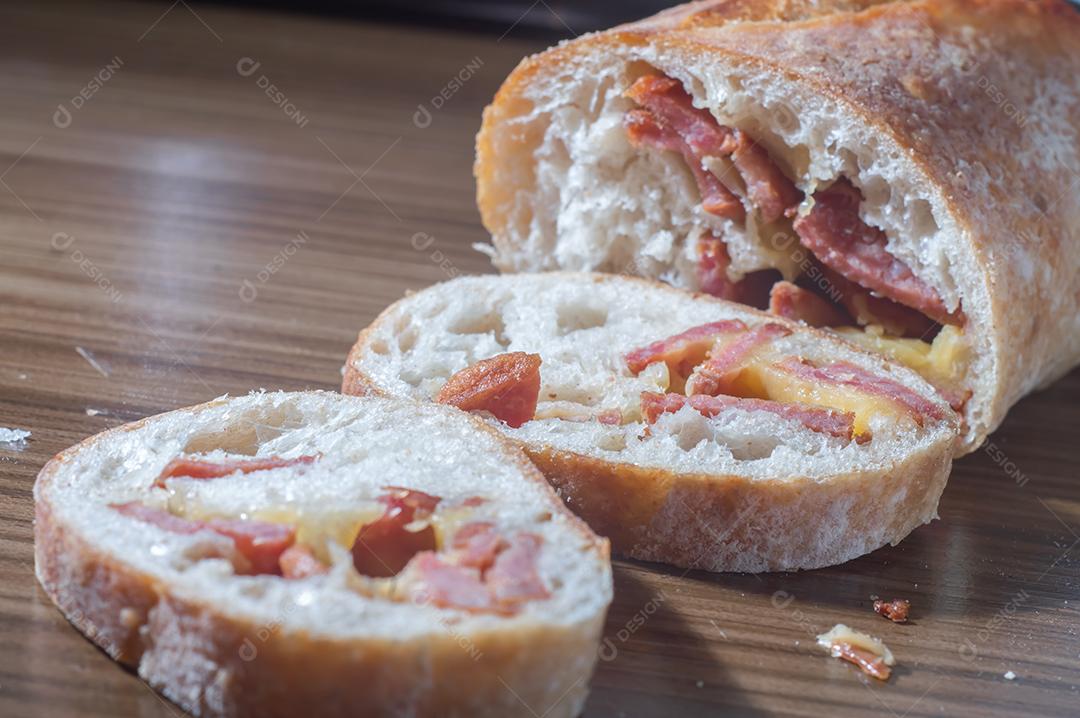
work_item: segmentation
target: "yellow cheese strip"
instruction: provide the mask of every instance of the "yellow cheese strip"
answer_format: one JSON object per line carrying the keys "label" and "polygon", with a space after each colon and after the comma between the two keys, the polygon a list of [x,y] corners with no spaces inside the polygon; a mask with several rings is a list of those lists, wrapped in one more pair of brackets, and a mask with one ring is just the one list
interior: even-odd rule
{"label": "yellow cheese strip", "polygon": [[894,337],[883,333],[878,327],[868,327],[864,329],[853,327],[839,327],[832,330],[850,341],[899,362],[911,368],[937,387],[953,389],[961,389],[967,361],[967,349],[961,328],[949,325],[942,328],[932,344],[918,339]]}
{"label": "yellow cheese strip", "polygon": [[746,396],[784,402],[801,403],[854,414],[853,430],[856,436],[866,436],[870,434],[870,419],[876,415],[885,415],[899,421],[911,416],[906,408],[890,398],[869,393],[853,387],[811,381],[793,374],[774,364],[759,363],[744,368],[740,379],[743,387],[755,393]]}

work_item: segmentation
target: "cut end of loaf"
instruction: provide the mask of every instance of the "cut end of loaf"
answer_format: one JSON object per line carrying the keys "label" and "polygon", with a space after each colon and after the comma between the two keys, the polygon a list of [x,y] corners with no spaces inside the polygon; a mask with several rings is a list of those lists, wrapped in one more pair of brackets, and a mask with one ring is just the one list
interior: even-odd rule
{"label": "cut end of loaf", "polygon": [[[560,67],[538,71],[546,56],[532,59],[510,79],[488,114],[478,142],[477,172],[481,212],[494,240],[496,266],[505,271],[573,270],[624,273],[657,279],[688,289],[718,293],[715,285],[767,281],[764,290],[721,295],[765,307],[767,288],[774,280],[803,278],[818,293],[834,301],[838,292],[820,275],[816,257],[803,246],[790,221],[812,211],[815,193],[845,179],[863,195],[858,214],[866,224],[885,232],[887,250],[940,298],[942,311],[967,315],[960,355],[949,366],[931,367],[923,373],[953,396],[967,398],[964,410],[969,448],[987,434],[994,420],[996,397],[984,389],[998,370],[990,339],[989,292],[971,256],[970,243],[947,198],[928,179],[917,157],[901,146],[888,131],[809,79],[795,82],[754,62],[717,52],[705,61],[677,43],[620,44],[599,39],[549,51]],[[699,181],[678,151],[658,151],[633,142],[627,131],[627,115],[641,108],[629,92],[637,80],[653,75],[673,79],[719,124],[743,132],[762,148],[804,196],[791,217],[774,220],[752,210],[743,218],[707,212]],[[707,157],[701,165],[745,200],[748,189],[729,157]],[[721,237],[728,262],[708,273],[707,248]],[[884,346],[872,337],[866,343],[901,361],[909,358],[905,346]],[[858,316],[860,325],[879,320]],[[923,372],[926,361],[911,365]]]}

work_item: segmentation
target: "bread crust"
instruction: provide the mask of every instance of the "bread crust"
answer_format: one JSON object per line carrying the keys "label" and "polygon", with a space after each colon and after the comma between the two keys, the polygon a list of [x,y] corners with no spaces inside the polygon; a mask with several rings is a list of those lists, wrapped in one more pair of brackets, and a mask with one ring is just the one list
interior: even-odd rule
{"label": "bread crust", "polygon": [[1080,144],[1073,125],[1080,114],[1080,14],[1064,0],[916,0],[909,2],[871,0],[708,0],[676,7],[650,18],[566,43],[526,60],[510,75],[487,110],[477,141],[478,206],[498,250],[505,255],[514,251],[506,231],[507,212],[524,188],[506,180],[504,164],[530,162],[527,157],[508,157],[501,140],[528,103],[526,88],[539,76],[568,71],[579,58],[591,53],[626,54],[643,45],[658,48],[682,66],[736,65],[787,83],[797,93],[830,97],[852,121],[871,129],[898,150],[956,223],[952,239],[963,262],[951,269],[970,291],[964,308],[985,366],[967,380],[975,394],[969,406],[969,430],[961,450],[974,451],[1020,397],[1055,380],[1080,362],[1080,233],[1080,192]]}
{"label": "bread crust", "polygon": [[[888,544],[896,544],[918,526],[937,518],[936,509],[951,468],[954,443],[944,439],[879,470],[846,471],[841,467],[825,481],[796,476],[781,480],[762,480],[733,475],[689,474],[608,461],[544,445],[518,442],[570,508],[598,533],[609,539],[616,555],[712,571],[756,572],[810,569],[841,563]],[[408,296],[388,308],[361,332],[346,362],[342,394],[388,396],[376,380],[357,367],[381,325],[396,319]],[[739,305],[743,315],[760,314],[775,322],[826,341],[843,343],[837,336]],[[618,276],[617,281],[638,283],[642,288],[683,295],[682,291],[655,280]],[[616,280],[613,276],[556,272],[550,274],[574,280],[602,282]],[[700,301],[729,304],[706,294],[693,295]]]}
{"label": "bread crust", "polygon": [[[339,640],[288,629],[287,623],[259,624],[222,606],[186,598],[175,587],[98,548],[91,537],[59,519],[54,506],[54,483],[72,456],[94,443],[107,441],[117,433],[135,430],[159,415],[93,436],[53,458],[40,472],[35,485],[35,569],[40,585],[73,625],[116,660],[135,669],[144,681],[187,711],[198,716],[296,716],[316,711],[320,716],[473,716],[534,715],[533,711],[562,716],[577,716],[584,702],[604,617],[603,612],[575,625],[520,624],[511,631],[500,628],[459,634],[441,628],[410,640]],[[500,434],[475,420],[476,431],[488,432],[503,444],[506,462],[519,468],[528,481],[546,484],[535,467]],[[566,512],[570,527],[601,562],[609,559],[608,541],[596,537],[585,524]],[[178,411],[197,412],[222,400]],[[552,511],[564,511],[552,494]]]}

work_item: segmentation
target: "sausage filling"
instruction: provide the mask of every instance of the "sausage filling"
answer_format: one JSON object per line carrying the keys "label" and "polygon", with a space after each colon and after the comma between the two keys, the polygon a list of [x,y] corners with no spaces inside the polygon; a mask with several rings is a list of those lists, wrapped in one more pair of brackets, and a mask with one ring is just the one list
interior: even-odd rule
{"label": "sausage filling", "polygon": [[752,212],[765,224],[786,223],[798,240],[797,249],[809,258],[796,277],[783,278],[774,270],[755,271],[735,281],[728,276],[730,260],[724,239],[712,231],[698,243],[698,287],[708,294],[766,308],[775,314],[816,326],[832,328],[854,341],[909,365],[933,383],[959,411],[969,395],[957,380],[965,318],[961,309],[949,312],[937,291],[915,275],[908,265],[888,252],[886,234],[860,218],[861,191],[844,176],[814,193],[808,210],[798,213],[806,197],[759,143],[742,130],[721,125],[707,110],[693,106],[692,98],[678,81],[655,73],[640,77],[625,94],[638,105],[624,116],[624,127],[632,146],[655,151],[679,152],[690,169],[700,192],[704,212],[742,224]]}
{"label": "sausage filling", "polygon": [[291,459],[236,457],[213,461],[197,456],[180,456],[170,462],[152,484],[152,502],[132,501],[109,505],[116,513],[175,535],[215,534],[226,539],[221,556],[216,551],[203,557],[228,559],[238,575],[268,575],[296,581],[326,575],[335,567],[335,554],[347,556],[364,593],[403,602],[409,601],[477,613],[517,614],[528,602],[551,597],[538,571],[544,538],[528,531],[502,531],[493,521],[477,520],[487,499],[475,495],[455,502],[414,489],[386,485],[378,496],[358,506],[328,509],[325,515],[308,515],[285,509],[257,509],[239,516],[222,515],[188,503],[187,492],[209,481],[235,481],[272,469],[312,465],[323,457],[314,454]]}

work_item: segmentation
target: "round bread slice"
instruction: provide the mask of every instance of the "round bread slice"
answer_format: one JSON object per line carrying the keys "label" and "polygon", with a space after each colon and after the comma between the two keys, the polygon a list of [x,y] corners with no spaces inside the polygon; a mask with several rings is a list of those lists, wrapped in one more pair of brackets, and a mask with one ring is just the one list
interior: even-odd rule
{"label": "round bread slice", "polygon": [[37,577],[51,598],[80,631],[170,699],[196,716],[434,716],[579,715],[612,591],[608,546],[570,513],[520,451],[484,423],[453,408],[381,398],[359,398],[324,392],[252,394],[167,413],[102,433],[58,455],[43,468],[35,486],[35,549]]}
{"label": "round bread slice", "polygon": [[826,333],[736,304],[646,280],[611,275],[552,273],[459,278],[409,296],[394,304],[362,332],[347,362],[343,392],[438,400],[475,411],[521,445],[572,509],[625,556],[717,571],[792,570],[834,565],[901,539],[918,526],[934,518],[958,435],[958,418],[936,391],[914,372]]}

